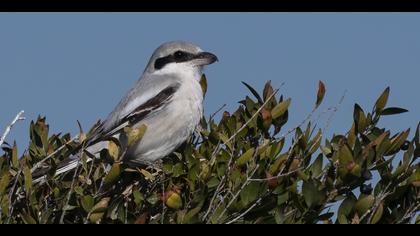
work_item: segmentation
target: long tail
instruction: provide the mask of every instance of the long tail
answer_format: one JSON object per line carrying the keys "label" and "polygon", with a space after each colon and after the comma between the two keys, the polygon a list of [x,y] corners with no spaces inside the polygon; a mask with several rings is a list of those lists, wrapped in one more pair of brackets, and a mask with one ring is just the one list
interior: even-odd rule
{"label": "long tail", "polygon": [[[75,169],[80,163],[80,158],[79,154],[76,154],[71,156],[67,159],[58,164],[57,169],[54,176],[58,176],[66,173]],[[46,181],[47,177],[47,172],[50,171],[50,168],[46,168],[35,171],[32,176],[33,178],[33,183],[42,183]],[[87,151],[92,154],[97,158],[99,158],[99,153],[105,146],[106,148],[107,142],[102,141],[104,142],[99,142],[85,149]],[[89,163],[93,160],[90,156],[85,161]]]}

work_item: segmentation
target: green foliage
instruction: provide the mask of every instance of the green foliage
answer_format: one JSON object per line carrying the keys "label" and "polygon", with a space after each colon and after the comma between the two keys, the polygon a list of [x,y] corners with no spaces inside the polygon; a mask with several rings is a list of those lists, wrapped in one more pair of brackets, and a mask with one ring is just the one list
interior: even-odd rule
{"label": "green foliage", "polygon": [[[80,152],[78,143],[88,137],[92,130],[85,135],[81,128],[79,139],[72,139],[69,134],[50,134],[45,118],[40,117],[30,125],[30,142],[27,151],[19,159],[16,144],[3,147],[4,152],[0,160],[0,223],[7,223],[187,223],[412,223],[419,211],[420,166],[417,159],[420,155],[420,125],[416,128],[414,137],[408,141],[410,130],[402,131],[394,134],[378,125],[382,116],[403,113],[406,109],[386,107],[390,90],[386,89],[379,97],[370,113],[366,113],[359,104],[354,105],[353,121],[348,132],[324,138],[323,130],[315,127],[309,122],[290,131],[283,131],[285,135],[278,135],[288,120],[288,109],[291,105],[291,99],[276,98],[277,92],[268,81],[261,95],[249,85],[244,83],[254,98],[246,96],[234,113],[224,112],[219,122],[212,117],[201,120],[200,131],[172,155],[153,165],[131,168],[119,158],[123,152],[121,144],[114,140],[102,154],[103,159],[90,161],[91,155],[85,151],[77,169],[62,175],[55,176],[58,164],[71,155]],[[138,141],[147,131],[146,126],[136,130],[126,129],[128,143]],[[320,81],[314,109],[319,108],[326,92],[324,84]],[[38,182],[32,172],[46,167],[46,181]],[[372,183],[372,174],[380,175],[379,181]],[[208,87],[204,76],[201,84],[204,90]],[[395,160],[400,160],[398,166],[394,166]]]}

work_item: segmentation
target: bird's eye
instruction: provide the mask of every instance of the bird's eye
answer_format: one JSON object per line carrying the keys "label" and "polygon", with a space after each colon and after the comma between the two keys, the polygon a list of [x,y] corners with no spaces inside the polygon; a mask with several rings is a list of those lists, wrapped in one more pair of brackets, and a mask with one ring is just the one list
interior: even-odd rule
{"label": "bird's eye", "polygon": [[185,55],[185,53],[181,51],[176,51],[174,54],[175,59],[182,59]]}

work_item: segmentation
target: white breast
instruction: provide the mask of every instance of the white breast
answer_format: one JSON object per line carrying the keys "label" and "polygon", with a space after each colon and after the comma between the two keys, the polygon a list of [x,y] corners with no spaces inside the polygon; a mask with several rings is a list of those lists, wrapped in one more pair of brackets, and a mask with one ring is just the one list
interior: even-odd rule
{"label": "white breast", "polygon": [[149,163],[162,158],[170,154],[190,137],[199,123],[203,113],[203,95],[199,80],[201,73],[193,75],[180,77],[181,85],[178,90],[173,96],[170,103],[163,109],[155,115],[147,118],[143,121],[147,126],[146,134],[138,144],[128,150],[126,158],[131,162],[136,163]]}

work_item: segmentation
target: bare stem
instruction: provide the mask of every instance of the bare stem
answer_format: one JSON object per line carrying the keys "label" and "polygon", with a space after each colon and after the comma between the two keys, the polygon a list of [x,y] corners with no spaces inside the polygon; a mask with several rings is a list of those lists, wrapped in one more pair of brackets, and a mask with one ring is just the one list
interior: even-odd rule
{"label": "bare stem", "polygon": [[238,216],[236,217],[232,220],[226,223],[226,224],[230,224],[234,223],[240,219],[244,216],[250,211],[254,208],[260,203],[262,199],[260,197],[257,201],[246,210]]}
{"label": "bare stem", "polygon": [[6,128],[5,132],[3,134],[0,139],[0,146],[4,143],[7,136],[10,132],[12,128],[18,121],[25,120],[24,116],[23,118],[24,111],[23,110],[19,112],[13,120]]}

